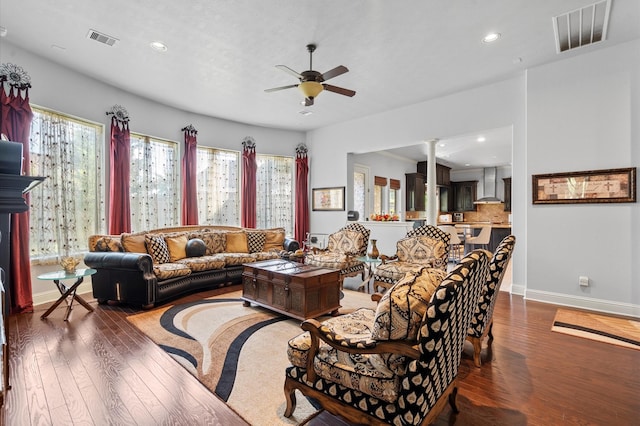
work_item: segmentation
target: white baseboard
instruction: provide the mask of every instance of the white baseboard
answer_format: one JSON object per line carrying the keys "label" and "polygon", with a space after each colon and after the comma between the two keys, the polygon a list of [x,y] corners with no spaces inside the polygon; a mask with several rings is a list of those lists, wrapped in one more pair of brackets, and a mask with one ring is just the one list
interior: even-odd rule
{"label": "white baseboard", "polygon": [[[569,295],[549,292],[536,290],[525,290],[524,294],[524,298],[528,300],[536,301],[564,306],[620,315],[640,318],[640,305],[597,299]],[[512,293],[516,294],[512,288]]]}
{"label": "white baseboard", "polygon": [[[54,289],[54,290],[33,294],[33,302],[34,306],[42,304],[49,303],[56,301],[60,296],[60,292]],[[81,294],[88,293],[92,294],[92,285],[90,281],[85,282],[78,286],[76,293],[79,295]]]}

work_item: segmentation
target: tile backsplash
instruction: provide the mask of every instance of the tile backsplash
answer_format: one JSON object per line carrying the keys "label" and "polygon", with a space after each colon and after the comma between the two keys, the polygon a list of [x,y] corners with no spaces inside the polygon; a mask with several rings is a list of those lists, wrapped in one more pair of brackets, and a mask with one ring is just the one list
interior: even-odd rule
{"label": "tile backsplash", "polygon": [[[509,222],[509,212],[504,211],[504,203],[499,203],[495,204],[477,204],[477,211],[472,211],[464,212],[464,222],[484,222],[505,223]],[[426,212],[422,211],[408,211],[405,216],[406,220],[417,219],[424,219],[426,216]],[[442,215],[442,212],[437,213]]]}

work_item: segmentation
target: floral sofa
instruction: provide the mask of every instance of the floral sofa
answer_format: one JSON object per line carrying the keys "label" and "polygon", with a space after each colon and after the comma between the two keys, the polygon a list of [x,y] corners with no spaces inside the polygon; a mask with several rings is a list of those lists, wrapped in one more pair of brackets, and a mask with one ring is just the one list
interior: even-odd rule
{"label": "floral sofa", "polygon": [[204,226],[195,225],[116,235],[94,235],[89,238],[89,250],[84,259],[85,265],[98,271],[92,277],[93,296],[101,303],[109,301],[119,301],[148,308],[185,293],[240,283],[244,263],[277,258],[284,252],[295,251],[300,247],[297,241],[286,238],[284,228],[264,229],[254,229],[224,226]]}

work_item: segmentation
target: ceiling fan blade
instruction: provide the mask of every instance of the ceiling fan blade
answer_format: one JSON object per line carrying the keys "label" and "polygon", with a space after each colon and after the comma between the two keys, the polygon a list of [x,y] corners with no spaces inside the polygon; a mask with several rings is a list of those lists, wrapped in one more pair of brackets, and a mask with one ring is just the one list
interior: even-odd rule
{"label": "ceiling fan blade", "polygon": [[265,88],[265,92],[269,92],[268,93],[286,89],[293,88],[298,86],[298,84],[292,84],[294,85],[283,86],[274,88],[266,89]]}
{"label": "ceiling fan blade", "polygon": [[332,92],[347,96],[352,97],[356,94],[356,92],[352,90],[339,87],[327,84],[323,84],[324,89]]}
{"label": "ceiling fan blade", "polygon": [[284,65],[276,65],[276,69],[277,68],[290,74],[301,80],[303,78],[301,74]]}
{"label": "ceiling fan blade", "polygon": [[305,98],[305,102],[304,105],[306,106],[310,106],[314,105],[314,98]]}
{"label": "ceiling fan blade", "polygon": [[337,67],[324,73],[321,76],[324,82],[325,81],[335,77],[343,74],[349,71],[347,67],[341,65]]}

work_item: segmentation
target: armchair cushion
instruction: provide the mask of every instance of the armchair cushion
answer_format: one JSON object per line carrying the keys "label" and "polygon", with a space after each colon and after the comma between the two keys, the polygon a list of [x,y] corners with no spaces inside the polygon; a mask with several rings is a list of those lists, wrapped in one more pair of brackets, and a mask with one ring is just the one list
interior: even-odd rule
{"label": "armchair cushion", "polygon": [[426,312],[429,301],[434,291],[446,276],[445,272],[440,269],[430,268],[424,268],[418,276],[409,272],[387,291],[379,302],[376,310],[371,338],[377,340],[404,340],[417,341],[419,330]]}
{"label": "armchair cushion", "polygon": [[414,237],[409,237],[402,239],[397,242],[397,250],[396,254],[399,261],[404,262],[416,263],[433,267],[437,266],[437,260],[443,257],[447,251],[448,247],[446,247],[443,241],[424,236],[418,236]]}
{"label": "armchair cushion", "polygon": [[317,254],[308,254],[305,258],[305,264],[326,268],[343,270],[363,264],[355,258],[353,258],[346,254],[333,252],[322,252]]}
{"label": "armchair cushion", "polygon": [[330,235],[328,242],[327,251],[352,255],[359,255],[364,244],[364,235],[360,232],[353,230],[343,229]]}
{"label": "armchair cushion", "polygon": [[[344,341],[346,345],[355,347],[360,344],[371,345],[371,327],[375,312],[371,309],[361,308],[350,314],[330,318],[322,323],[323,329],[330,335],[334,341],[340,340]],[[304,332],[289,340],[288,344],[287,353],[289,359],[292,364],[302,368],[306,368],[307,362],[307,357],[311,341],[309,332]],[[321,341],[321,346],[326,347],[330,346]]]}

